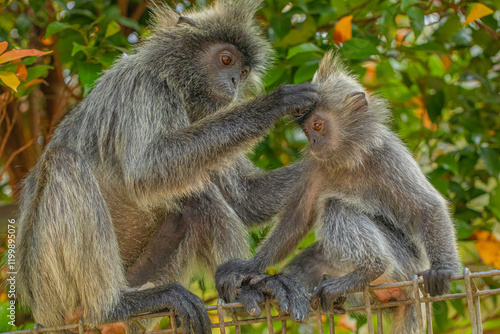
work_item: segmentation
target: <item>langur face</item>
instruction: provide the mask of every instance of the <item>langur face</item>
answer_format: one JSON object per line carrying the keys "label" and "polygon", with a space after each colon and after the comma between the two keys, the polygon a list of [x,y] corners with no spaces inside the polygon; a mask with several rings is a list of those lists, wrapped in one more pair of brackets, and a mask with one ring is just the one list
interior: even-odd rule
{"label": "langur face", "polygon": [[211,46],[208,50],[206,65],[208,69],[207,73],[212,93],[215,99],[226,100],[229,102],[233,101],[236,97],[239,89],[241,89],[247,79],[251,69],[247,66],[243,55],[234,45],[225,43],[219,43]]}

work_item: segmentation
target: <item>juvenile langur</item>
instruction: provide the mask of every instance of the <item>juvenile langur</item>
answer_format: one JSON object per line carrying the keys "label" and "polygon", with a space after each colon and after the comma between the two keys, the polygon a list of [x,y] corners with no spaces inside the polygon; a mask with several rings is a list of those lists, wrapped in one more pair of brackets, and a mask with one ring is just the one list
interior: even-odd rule
{"label": "juvenile langur", "polygon": [[300,171],[291,167],[260,175],[244,155],[245,151],[262,138],[278,118],[311,106],[319,97],[313,85],[285,85],[266,95],[245,102],[241,99],[258,87],[271,53],[270,45],[262,35],[254,17],[260,1],[220,0],[211,7],[188,11],[183,17],[164,5],[153,8],[154,22],[151,36],[137,47],[134,54],[120,60],[102,76],[90,94],[75,107],[55,131],[40,160],[24,181],[18,239],[18,287],[23,300],[32,310],[35,320],[45,326],[57,325],[84,317],[85,324],[92,327],[103,322],[119,321],[136,314],[170,309],[180,315],[185,332],[210,333],[210,320],[200,299],[175,282],[188,275],[186,268],[196,259],[204,260],[210,270],[231,258],[245,256],[248,250],[245,235],[247,225],[265,221],[276,213],[294,182],[286,174],[300,175]]}
{"label": "juvenile langur", "polygon": [[[306,289],[313,292],[312,303],[313,308],[321,307],[325,312],[333,312],[340,307],[348,293],[360,291],[367,285],[409,280],[418,272],[424,277],[425,289],[432,297],[448,291],[450,278],[459,268],[455,233],[446,202],[426,178],[402,142],[387,126],[389,111],[385,101],[366,92],[356,79],[345,68],[332,52],[326,54],[313,80],[318,86],[320,100],[313,110],[300,118],[299,122],[309,141],[309,146],[302,161],[304,173],[302,181],[293,192],[280,215],[279,222],[252,259],[245,261],[233,260],[240,273],[255,277],[270,265],[287,257],[296,247],[300,241],[314,226],[318,226],[320,239],[297,255],[285,268],[286,273],[301,282]],[[396,307],[392,329],[392,333],[418,333],[418,326],[415,306],[411,304]],[[381,302],[411,298],[409,291],[398,289],[375,291]],[[259,279],[252,278],[243,282],[241,290]]]}

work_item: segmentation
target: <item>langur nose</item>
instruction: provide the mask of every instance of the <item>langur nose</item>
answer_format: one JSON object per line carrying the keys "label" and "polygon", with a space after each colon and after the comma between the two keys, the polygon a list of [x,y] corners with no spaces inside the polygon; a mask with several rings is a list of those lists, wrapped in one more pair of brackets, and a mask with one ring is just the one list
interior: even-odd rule
{"label": "langur nose", "polygon": [[235,85],[235,87],[238,83],[233,76],[232,81],[233,85]]}

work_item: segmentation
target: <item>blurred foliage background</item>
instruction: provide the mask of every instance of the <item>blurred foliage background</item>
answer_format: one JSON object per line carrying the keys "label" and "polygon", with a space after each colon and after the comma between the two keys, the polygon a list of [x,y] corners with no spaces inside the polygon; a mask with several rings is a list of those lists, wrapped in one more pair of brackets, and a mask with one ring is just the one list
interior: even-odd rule
{"label": "blurred foliage background", "polygon": [[[498,178],[500,171],[500,27],[500,0],[489,0],[480,2],[437,0],[430,1],[410,0],[305,0],[299,1],[265,0],[257,17],[277,52],[275,64],[265,79],[266,89],[271,90],[283,83],[300,83],[311,79],[325,50],[338,49],[367,88],[388,99],[393,107],[393,128],[407,144],[435,187],[451,201],[463,264],[476,272],[500,267],[500,184]],[[116,58],[132,51],[132,46],[147,34],[148,2],[141,0],[46,0],[0,0],[0,133],[0,204],[6,204],[0,212],[2,230],[10,218],[19,194],[18,183],[36,162],[54,129],[67,112],[87,94],[102,71],[110,67]],[[300,130],[288,120],[281,120],[249,156],[262,169],[271,169],[292,163],[299,158],[306,141]],[[434,329],[436,333],[469,333],[465,300],[434,303]],[[499,295],[481,301],[485,333],[500,333]],[[0,332],[32,327],[29,311],[19,309],[15,328],[6,322],[7,294],[0,290]],[[366,318],[344,316],[336,318],[339,333],[362,332]],[[190,287],[210,304],[218,298],[211,282],[200,277]],[[194,5],[207,6],[207,1],[169,1],[180,12]],[[314,326],[287,323],[292,333],[312,333]],[[500,288],[499,279],[478,280],[479,288]],[[257,245],[269,228],[252,231],[252,248]],[[243,327],[243,333],[265,333],[264,324]],[[315,237],[312,233],[301,243],[302,248],[313,242]],[[452,288],[454,292],[464,291],[463,285],[455,284]],[[269,271],[280,271],[279,265]],[[6,268],[0,274],[5,279]]]}

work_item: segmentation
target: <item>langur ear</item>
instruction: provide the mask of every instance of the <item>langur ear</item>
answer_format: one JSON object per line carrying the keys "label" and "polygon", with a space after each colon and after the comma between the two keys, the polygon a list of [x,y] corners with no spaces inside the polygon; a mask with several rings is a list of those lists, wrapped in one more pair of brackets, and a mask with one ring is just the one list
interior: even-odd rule
{"label": "langur ear", "polygon": [[194,27],[196,27],[196,22],[192,19],[184,16],[180,16],[178,20],[177,25],[184,23],[188,24]]}
{"label": "langur ear", "polygon": [[348,94],[348,98],[351,103],[356,110],[362,111],[366,111],[368,108],[368,101],[367,101],[365,92],[359,91],[358,91]]}

